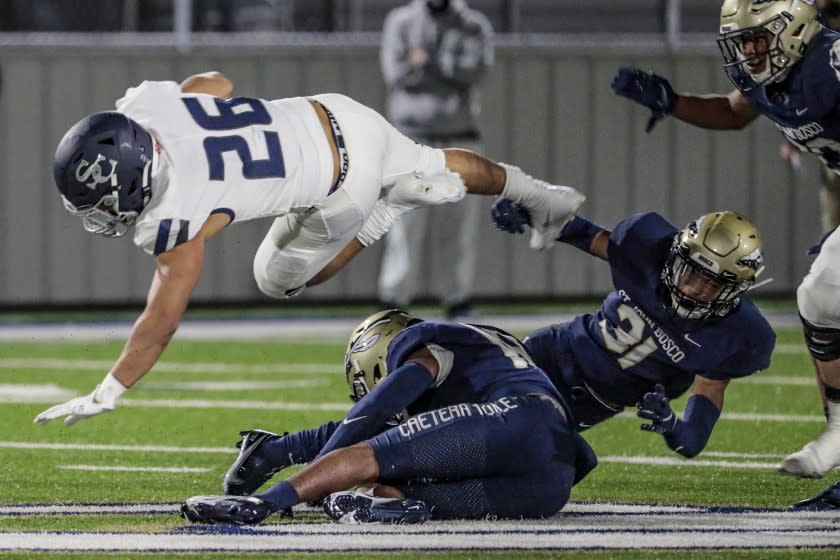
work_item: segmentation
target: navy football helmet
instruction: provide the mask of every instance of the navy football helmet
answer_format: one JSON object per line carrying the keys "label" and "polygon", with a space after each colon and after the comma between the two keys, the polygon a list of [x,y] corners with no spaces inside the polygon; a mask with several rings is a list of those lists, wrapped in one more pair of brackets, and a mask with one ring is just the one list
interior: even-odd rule
{"label": "navy football helmet", "polygon": [[151,167],[153,156],[153,141],[149,132],[128,117],[118,112],[100,112],[86,117],[74,125],[62,138],[56,150],[53,166],[54,180],[62,196],[64,207],[73,215],[81,218],[86,231],[109,237],[118,237],[126,234],[151,198]]}

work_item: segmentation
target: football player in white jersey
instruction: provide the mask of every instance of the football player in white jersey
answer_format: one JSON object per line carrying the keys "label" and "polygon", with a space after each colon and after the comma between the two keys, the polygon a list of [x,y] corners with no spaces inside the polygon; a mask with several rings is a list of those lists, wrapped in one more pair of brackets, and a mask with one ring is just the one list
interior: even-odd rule
{"label": "football player in white jersey", "polygon": [[517,167],[493,162],[467,150],[435,149],[415,143],[394,129],[379,113],[343,95],[330,94],[270,101],[230,96],[234,85],[217,71],[189,77],[184,83],[147,81],[129,90],[116,104],[117,111],[92,114],[78,122],[61,138],[52,170],[66,210],[81,219],[86,230],[109,237],[123,236],[134,226],[134,243],[156,257],[156,267],[145,306],[113,368],[91,394],[52,407],[34,418],[40,424],[64,416],[67,425],[114,409],[116,399],[152,368],[174,334],[201,272],[205,243],[228,225],[258,218],[276,217],[254,258],[254,276],[261,291],[275,298],[292,297],[306,287],[325,281],[364,248],[379,239],[402,214],[418,206],[459,201],[465,193],[506,196],[528,208],[535,219],[531,243],[535,249],[548,248],[585,198],[573,188],[552,185],[527,175]]}

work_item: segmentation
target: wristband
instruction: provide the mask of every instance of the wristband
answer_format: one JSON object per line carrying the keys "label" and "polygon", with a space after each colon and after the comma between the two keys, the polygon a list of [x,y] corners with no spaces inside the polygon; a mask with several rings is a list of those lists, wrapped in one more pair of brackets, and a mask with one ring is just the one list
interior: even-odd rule
{"label": "wristband", "polygon": [[110,371],[103,380],[97,387],[95,391],[95,399],[100,402],[104,402],[108,401],[113,402],[128,390]]}

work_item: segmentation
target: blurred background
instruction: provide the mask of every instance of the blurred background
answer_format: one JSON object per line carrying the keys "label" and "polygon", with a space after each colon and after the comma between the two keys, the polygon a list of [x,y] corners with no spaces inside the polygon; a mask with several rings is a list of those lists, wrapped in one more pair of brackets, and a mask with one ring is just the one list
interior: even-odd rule
{"label": "blurred background", "polygon": [[[379,61],[381,30],[387,12],[406,3],[400,0],[0,0],[0,308],[141,304],[147,292],[153,261],[127,239],[109,240],[89,235],[62,208],[51,178],[52,154],[61,136],[75,121],[92,112],[110,109],[126,88],[145,80],[182,80],[191,74],[216,68],[234,81],[236,94],[270,99],[341,91],[384,113],[386,93]],[[778,157],[781,136],[765,118],[741,132],[706,132],[665,119],[651,134],[643,133],[648,111],[614,95],[609,85],[619,65],[638,65],[669,77],[677,91],[729,92],[716,43],[720,2],[701,0],[467,0],[470,7],[483,13],[494,27],[495,62],[481,82],[479,123],[485,155],[519,165],[534,175],[578,188],[589,197],[581,213],[608,227],[633,212],[655,210],[680,226],[703,213],[724,208],[751,216],[763,233],[771,283],[758,293],[789,297],[810,263],[805,249],[819,239],[818,166],[810,157],[794,168]],[[567,245],[542,254],[529,250],[526,237],[497,233],[489,220],[489,200],[483,202],[476,253],[475,300],[488,301],[594,298],[609,290],[608,268]],[[266,220],[238,226],[213,239],[193,303],[267,304],[253,281],[250,262],[270,223]],[[300,302],[376,302],[382,244],[378,242],[329,283],[304,292]],[[437,293],[438,267],[451,266],[431,257],[437,243],[426,243],[420,259],[417,301]],[[431,240],[441,232],[430,227],[424,234]]]}

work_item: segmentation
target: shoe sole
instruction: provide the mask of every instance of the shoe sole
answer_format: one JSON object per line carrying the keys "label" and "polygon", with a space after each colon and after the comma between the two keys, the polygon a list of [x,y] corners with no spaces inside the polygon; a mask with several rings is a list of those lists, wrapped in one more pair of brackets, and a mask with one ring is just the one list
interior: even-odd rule
{"label": "shoe sole", "polygon": [[252,519],[234,518],[229,511],[221,511],[213,506],[200,502],[193,503],[185,502],[181,507],[182,516],[187,520],[193,523],[218,524],[254,525],[260,523],[262,519],[256,520]]}

